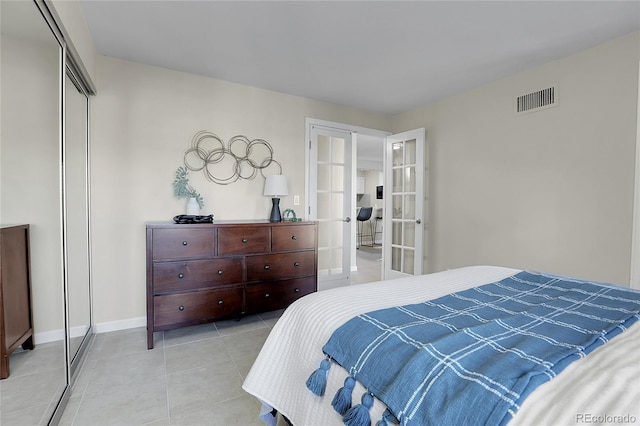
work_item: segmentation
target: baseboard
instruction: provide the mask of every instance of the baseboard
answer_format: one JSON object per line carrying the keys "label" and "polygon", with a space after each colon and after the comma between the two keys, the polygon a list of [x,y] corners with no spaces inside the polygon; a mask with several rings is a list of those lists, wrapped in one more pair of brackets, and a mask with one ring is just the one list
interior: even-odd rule
{"label": "baseboard", "polygon": [[[146,317],[140,317],[124,320],[114,321],[96,324],[95,327],[95,333],[103,333],[141,327],[146,327]],[[37,344],[42,344],[64,340],[65,334],[63,329],[34,333],[34,342]],[[70,331],[70,338],[84,336],[88,328],[84,326],[80,326],[78,327],[73,327]]]}
{"label": "baseboard", "polygon": [[99,323],[95,324],[95,333],[103,333],[123,330],[141,327],[146,327],[146,317],[139,317],[123,320],[114,321]]}
{"label": "baseboard", "polygon": [[64,340],[65,336],[64,330],[61,329],[57,330],[53,330],[51,331],[34,333],[34,341],[36,345],[48,343],[56,341],[60,341]]}

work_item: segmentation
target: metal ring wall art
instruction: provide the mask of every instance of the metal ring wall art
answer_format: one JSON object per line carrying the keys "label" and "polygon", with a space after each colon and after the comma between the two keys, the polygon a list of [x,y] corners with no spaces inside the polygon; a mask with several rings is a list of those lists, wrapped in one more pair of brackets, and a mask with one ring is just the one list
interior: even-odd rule
{"label": "metal ring wall art", "polygon": [[191,147],[185,151],[184,158],[185,167],[193,172],[202,171],[209,181],[222,185],[226,185],[241,179],[253,179],[259,171],[264,178],[263,170],[274,164],[278,167],[278,174],[282,174],[282,168],[279,162],[273,159],[273,149],[269,143],[262,139],[249,140],[246,136],[238,135],[231,138],[226,146],[222,139],[212,132],[204,130],[195,134],[191,142]]}

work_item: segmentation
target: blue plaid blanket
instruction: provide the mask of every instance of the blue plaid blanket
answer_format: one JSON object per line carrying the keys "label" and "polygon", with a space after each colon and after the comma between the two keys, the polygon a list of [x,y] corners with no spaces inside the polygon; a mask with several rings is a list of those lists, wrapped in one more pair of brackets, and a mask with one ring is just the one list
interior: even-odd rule
{"label": "blue plaid blanket", "polygon": [[[421,303],[379,310],[357,316],[337,329],[323,348],[324,354],[347,370],[350,375],[332,403],[347,425],[366,425],[370,423],[367,409],[372,405],[372,396],[376,397],[388,407],[381,424],[394,417],[403,425],[450,425],[505,424],[510,420],[526,397],[538,386],[554,377],[573,361],[588,354],[640,319],[640,292],[627,288],[526,271],[502,280]],[[363,395],[361,404],[352,407],[351,393],[355,379],[371,393]],[[330,363],[325,359],[315,378],[328,375]],[[311,376],[306,385],[317,394],[324,394],[318,391]]]}

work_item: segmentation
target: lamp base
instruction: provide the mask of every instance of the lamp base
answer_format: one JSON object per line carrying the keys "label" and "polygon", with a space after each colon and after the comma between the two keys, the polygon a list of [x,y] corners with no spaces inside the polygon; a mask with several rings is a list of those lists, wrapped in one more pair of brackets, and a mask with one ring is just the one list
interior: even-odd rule
{"label": "lamp base", "polygon": [[272,208],[270,218],[270,222],[280,222],[282,221],[281,214],[279,206],[280,198],[272,198]]}

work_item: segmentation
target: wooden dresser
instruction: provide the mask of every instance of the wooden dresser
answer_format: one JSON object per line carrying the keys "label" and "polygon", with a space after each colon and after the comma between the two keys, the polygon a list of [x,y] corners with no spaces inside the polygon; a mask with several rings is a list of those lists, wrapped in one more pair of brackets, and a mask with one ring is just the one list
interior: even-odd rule
{"label": "wooden dresser", "polygon": [[295,300],[317,290],[317,222],[286,222],[250,221],[234,222],[220,221],[209,224],[148,223],[146,227],[147,273],[147,327],[148,349],[154,348],[153,332],[171,329],[233,317],[285,308]]}
{"label": "wooden dresser", "polygon": [[0,380],[9,377],[9,355],[21,345],[24,349],[34,349],[30,263],[29,242],[29,225],[0,226],[0,365]]}

